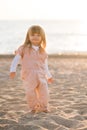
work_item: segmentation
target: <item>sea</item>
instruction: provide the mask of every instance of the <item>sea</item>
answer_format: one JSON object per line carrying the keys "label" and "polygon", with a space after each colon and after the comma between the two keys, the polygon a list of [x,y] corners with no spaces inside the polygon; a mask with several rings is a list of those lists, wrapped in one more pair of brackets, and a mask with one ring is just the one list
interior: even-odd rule
{"label": "sea", "polygon": [[86,31],[80,31],[82,30],[80,29],[85,30],[85,28],[82,28],[79,20],[1,20],[0,23],[0,54],[14,54],[14,52],[19,46],[23,44],[25,39],[28,28],[33,25],[40,25],[44,30],[46,34],[46,38],[47,44],[46,50],[48,53],[49,54],[54,54],[71,53],[75,53],[77,54],[82,53],[86,53],[87,51],[87,33],[84,32]]}

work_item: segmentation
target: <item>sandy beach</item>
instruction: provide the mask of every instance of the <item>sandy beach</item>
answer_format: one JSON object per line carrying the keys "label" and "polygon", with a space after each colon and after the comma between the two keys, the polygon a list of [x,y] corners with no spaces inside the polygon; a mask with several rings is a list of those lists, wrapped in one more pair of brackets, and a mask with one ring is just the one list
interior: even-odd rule
{"label": "sandy beach", "polygon": [[54,84],[49,84],[49,90],[50,96],[49,105],[51,112],[47,113],[42,112],[40,113],[33,114],[29,112],[27,106],[25,98],[25,94],[20,76],[20,72],[21,66],[19,65],[17,69],[16,77],[13,80],[9,78],[9,70],[12,59],[12,56],[0,56],[0,130],[87,130],[87,56],[49,56],[48,62],[50,71],[53,76],[54,80]]}

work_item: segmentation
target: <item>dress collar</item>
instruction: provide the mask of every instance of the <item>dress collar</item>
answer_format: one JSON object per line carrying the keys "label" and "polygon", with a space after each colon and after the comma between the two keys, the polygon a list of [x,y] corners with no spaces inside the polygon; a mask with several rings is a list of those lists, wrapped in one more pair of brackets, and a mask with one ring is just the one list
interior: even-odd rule
{"label": "dress collar", "polygon": [[39,50],[39,46],[36,46],[32,45],[32,48],[36,50],[37,52]]}

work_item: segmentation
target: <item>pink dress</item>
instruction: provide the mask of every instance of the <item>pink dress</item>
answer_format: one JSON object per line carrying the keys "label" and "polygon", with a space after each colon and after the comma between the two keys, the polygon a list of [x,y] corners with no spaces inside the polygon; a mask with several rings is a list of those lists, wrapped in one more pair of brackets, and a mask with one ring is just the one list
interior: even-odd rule
{"label": "pink dress", "polygon": [[22,67],[21,71],[21,75],[24,82],[24,87],[26,91],[26,97],[29,108],[31,110],[43,111],[47,109],[48,105],[48,99],[49,95],[47,82],[46,77],[46,73],[44,63],[45,65],[45,60],[47,57],[47,56],[46,52],[40,53],[39,50],[37,51],[32,48],[31,47],[30,51],[28,47],[23,50],[25,51],[22,51],[23,47],[21,46],[16,52],[16,53],[21,55],[24,57],[22,58],[21,59],[21,63]]}

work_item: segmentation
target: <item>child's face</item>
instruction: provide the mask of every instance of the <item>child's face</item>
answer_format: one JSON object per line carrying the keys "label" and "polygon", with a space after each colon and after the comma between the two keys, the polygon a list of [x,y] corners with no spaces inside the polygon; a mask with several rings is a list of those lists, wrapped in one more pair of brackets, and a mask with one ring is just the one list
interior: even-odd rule
{"label": "child's face", "polygon": [[30,40],[33,45],[38,46],[41,44],[42,39],[40,34],[36,33],[32,34],[33,35],[30,34],[29,36]]}

